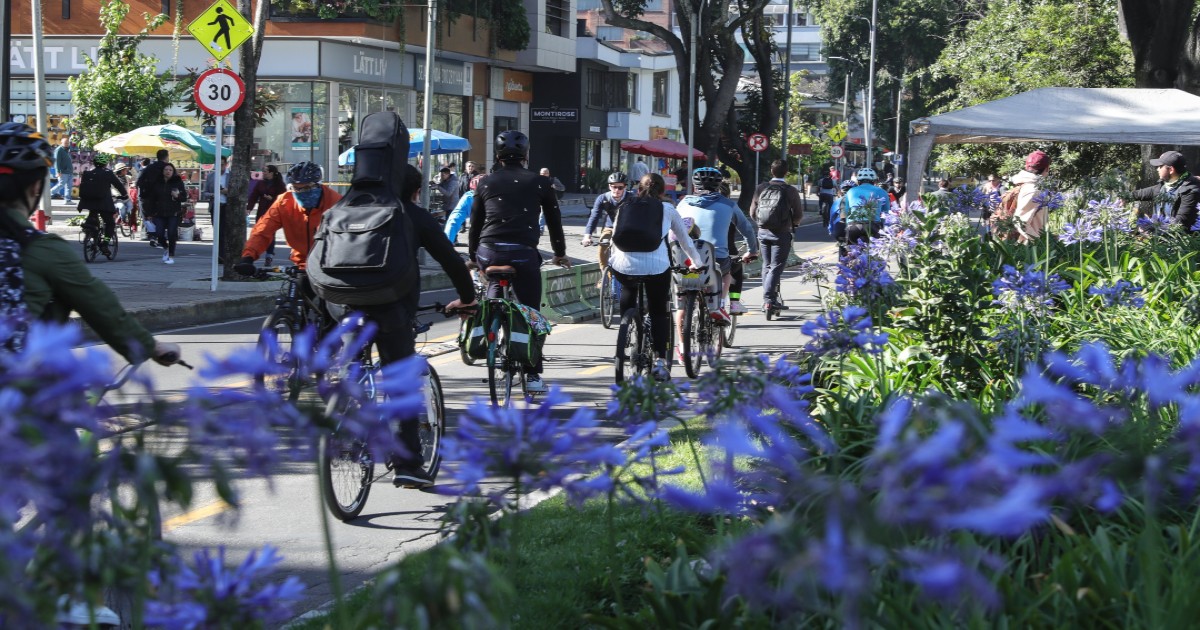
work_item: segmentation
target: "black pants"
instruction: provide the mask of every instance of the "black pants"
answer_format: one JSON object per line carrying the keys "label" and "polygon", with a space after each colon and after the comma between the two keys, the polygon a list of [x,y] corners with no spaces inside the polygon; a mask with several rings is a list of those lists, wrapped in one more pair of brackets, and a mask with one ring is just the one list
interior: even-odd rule
{"label": "black pants", "polygon": [[[353,312],[362,313],[365,318],[377,326],[373,342],[379,354],[381,365],[387,365],[412,356],[415,352],[413,325],[419,294],[414,293],[403,301],[385,305],[353,307],[328,303],[327,308],[334,321],[339,321]],[[402,467],[419,466],[423,464],[422,451],[419,434],[418,417],[399,418],[399,430],[397,436],[406,453],[393,455],[392,460],[395,465]]]}
{"label": "black pants", "polygon": [[614,271],[613,275],[621,286],[620,301],[620,310],[622,314],[636,307],[638,293],[637,286],[640,281],[645,285],[647,311],[650,315],[651,325],[650,333],[654,343],[654,350],[659,358],[668,358],[671,345],[671,328],[669,304],[671,281],[671,273],[669,269],[660,274],[645,276],[628,276]]}
{"label": "black pants", "polygon": [[877,235],[881,226],[875,223],[861,222],[850,222],[846,228],[846,242],[851,245],[861,241],[865,243],[869,242],[870,238]]}
{"label": "black pants", "polygon": [[763,282],[764,302],[774,301],[782,302],[778,295],[783,271],[786,266],[788,257],[791,252],[792,237],[790,232],[785,232],[782,236],[777,234],[775,239],[764,238],[760,240],[763,257]]}
{"label": "black pants", "polygon": [[[511,266],[515,268],[514,288],[518,301],[534,309],[541,309],[542,290],[540,269],[542,262],[541,254],[537,249],[525,246],[490,244],[480,244],[476,252],[476,261],[482,270],[490,266]],[[501,287],[493,282],[486,297],[493,298],[501,296]],[[540,375],[544,369],[540,360],[535,369],[527,370],[527,374]]]}
{"label": "black pants", "polygon": [[835,197],[832,195],[819,194],[819,212],[822,219],[822,225],[828,226],[830,217],[831,209]]}
{"label": "black pants", "polygon": [[110,239],[114,238],[115,230],[115,222],[114,215],[116,211],[114,206],[113,210],[103,209],[89,209],[85,222],[93,226],[99,226],[103,221],[103,235]]}
{"label": "black pants", "polygon": [[736,239],[737,234],[736,227],[731,220],[727,241],[729,257],[732,262],[730,269],[731,282],[728,294],[730,300],[740,300],[740,294],[742,290],[744,281],[744,275],[743,266],[741,261]]}
{"label": "black pants", "polygon": [[175,257],[176,245],[178,238],[178,228],[180,221],[180,217],[176,215],[156,217],[157,227],[157,235],[159,246],[167,250],[170,257]]}

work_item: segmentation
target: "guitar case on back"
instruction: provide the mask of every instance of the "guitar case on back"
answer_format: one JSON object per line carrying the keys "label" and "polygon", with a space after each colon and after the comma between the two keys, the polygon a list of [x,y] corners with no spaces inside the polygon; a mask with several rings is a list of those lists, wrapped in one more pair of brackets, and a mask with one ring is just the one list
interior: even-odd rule
{"label": "guitar case on back", "polygon": [[417,246],[415,235],[400,194],[410,143],[407,127],[395,112],[376,112],[364,118],[361,127],[360,142],[355,148],[355,168],[349,191],[322,216],[307,263],[306,271],[315,292],[329,302],[351,306],[383,305],[398,301],[418,286]]}

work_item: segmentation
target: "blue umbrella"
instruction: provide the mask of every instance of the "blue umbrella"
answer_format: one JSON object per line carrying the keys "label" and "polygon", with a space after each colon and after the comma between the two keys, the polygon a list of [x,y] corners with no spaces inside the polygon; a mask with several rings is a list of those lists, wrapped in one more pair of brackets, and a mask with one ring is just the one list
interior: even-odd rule
{"label": "blue umbrella", "polygon": [[[468,140],[445,132],[434,130],[431,134],[431,154],[435,155],[461,152],[470,150],[471,146]],[[410,131],[410,138],[409,159],[420,156],[423,152],[424,130]],[[353,147],[339,155],[337,163],[341,166],[355,165],[355,149]]]}

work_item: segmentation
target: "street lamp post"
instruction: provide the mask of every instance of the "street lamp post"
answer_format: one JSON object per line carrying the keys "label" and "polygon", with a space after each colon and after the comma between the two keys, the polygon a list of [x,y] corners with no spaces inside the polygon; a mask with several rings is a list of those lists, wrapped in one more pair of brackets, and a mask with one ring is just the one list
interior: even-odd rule
{"label": "street lamp post", "polygon": [[872,0],[872,13],[870,21],[870,54],[868,76],[868,92],[867,99],[865,140],[867,167],[873,167],[872,140],[873,111],[875,75],[876,38],[877,0]]}
{"label": "street lamp post", "polygon": [[[843,122],[849,129],[848,109],[848,105],[850,93],[850,87],[851,79],[853,75],[852,71],[846,72],[843,105]],[[837,56],[827,56],[826,60],[837,60],[855,64],[861,68],[861,64],[853,59]],[[842,162],[845,158],[839,158],[837,166],[838,172],[842,173]]]}
{"label": "street lamp post", "polygon": [[689,193],[689,182],[693,168],[694,139],[696,96],[696,82],[695,77],[697,70],[698,23],[702,19],[703,9],[703,0],[701,0],[698,9],[691,22],[690,50],[688,108],[687,107],[688,123],[687,145],[688,149],[687,160],[687,172],[683,185],[685,194]]}
{"label": "street lamp post", "polygon": [[[791,91],[790,74],[791,62],[794,7],[795,3],[789,0],[787,16],[786,56],[784,61],[785,83],[785,89],[783,103],[781,149],[784,161],[788,162],[788,141],[790,118],[790,105]],[[800,173],[800,183],[803,188],[803,174]]]}

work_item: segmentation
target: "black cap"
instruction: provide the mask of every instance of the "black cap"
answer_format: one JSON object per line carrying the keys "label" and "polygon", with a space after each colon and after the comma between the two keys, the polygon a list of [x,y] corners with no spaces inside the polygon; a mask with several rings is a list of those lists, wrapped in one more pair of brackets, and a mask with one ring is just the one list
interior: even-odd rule
{"label": "black cap", "polygon": [[1169,166],[1174,168],[1178,171],[1186,170],[1186,159],[1180,152],[1174,151],[1166,151],[1156,159],[1152,159],[1149,161],[1151,165],[1156,167],[1161,166]]}

